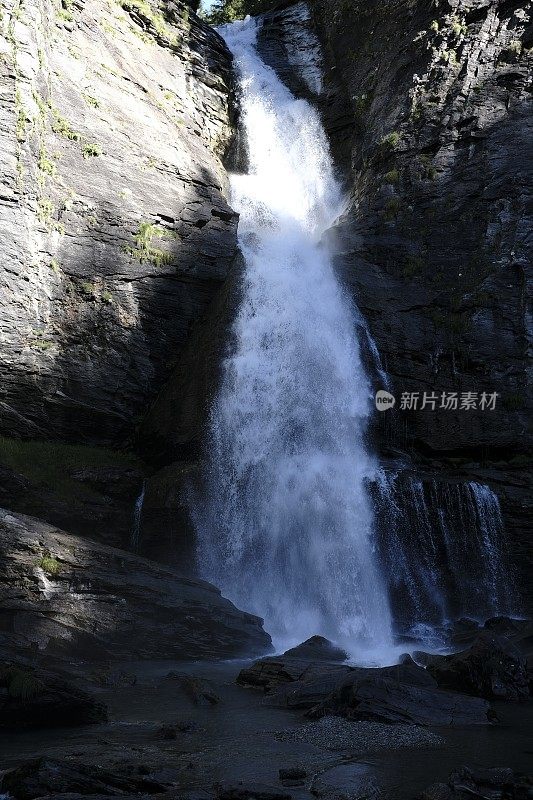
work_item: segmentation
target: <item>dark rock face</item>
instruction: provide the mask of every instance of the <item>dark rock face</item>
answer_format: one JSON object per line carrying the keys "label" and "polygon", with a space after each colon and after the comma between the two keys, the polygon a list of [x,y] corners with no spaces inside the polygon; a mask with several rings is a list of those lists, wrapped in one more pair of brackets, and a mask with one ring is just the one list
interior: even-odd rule
{"label": "dark rock face", "polygon": [[[499,496],[526,594],[531,598],[527,576],[533,565],[531,542],[531,505],[527,472],[531,441],[527,420],[531,416],[530,369],[528,358],[527,289],[531,260],[531,188],[532,140],[528,75],[531,59],[530,2],[451,0],[441,3],[311,1],[310,6],[323,49],[324,84],[317,102],[322,111],[334,155],[345,180],[350,205],[329,235],[343,281],[350,287],[369,326],[398,401],[396,409],[379,415],[375,432],[384,455],[401,450],[426,467],[490,484]],[[292,39],[301,35],[303,23],[293,19],[297,5],[268,14],[260,39],[263,54],[283,77],[290,71]],[[442,392],[498,392],[496,410],[438,410]],[[439,399],[435,410],[415,410],[398,410],[401,392],[434,392]],[[291,88],[305,95],[301,67],[292,62]]]}
{"label": "dark rock face", "polygon": [[4,653],[16,652],[19,657],[23,655],[33,664],[52,657],[97,660],[134,657],[141,658],[216,658],[269,651],[271,638],[264,632],[260,619],[237,609],[214,587],[203,581],[184,578],[173,570],[120,550],[72,536],[32,518],[12,514],[2,510],[0,514],[0,582],[4,588],[0,604],[0,635]]}
{"label": "dark rock face", "polygon": [[48,671],[36,669],[29,669],[23,665],[12,663],[2,663],[0,667],[0,728],[19,728],[82,725],[107,721],[107,712],[105,707],[91,696],[68,681]]}
{"label": "dark rock face", "polygon": [[315,718],[332,714],[346,717],[350,719],[367,720],[395,724],[403,723],[421,725],[487,725],[494,719],[488,704],[484,701],[434,689],[417,687],[381,677],[360,678],[349,676],[340,686],[319,705],[307,712],[308,716]]}
{"label": "dark rock face", "polygon": [[71,793],[78,795],[97,795],[112,796],[137,795],[141,792],[155,794],[164,792],[167,787],[148,778],[129,776],[122,776],[100,768],[95,765],[87,765],[70,761],[61,761],[53,759],[41,758],[27,762],[3,776],[1,786],[2,790],[10,793],[18,800],[33,800],[37,798],[57,795],[70,797]]}
{"label": "dark rock face", "polygon": [[383,668],[362,668],[273,657],[262,659],[239,673],[237,682],[245,685],[260,687],[267,693],[264,704],[286,708],[307,709],[307,716],[315,718],[331,715],[390,724],[441,725],[488,724],[495,718],[486,702],[438,689],[436,681],[429,672],[417,665],[409,658],[404,658],[401,664]]}
{"label": "dark rock face", "polygon": [[27,438],[59,438],[72,441],[124,443],[175,363],[192,327],[213,300],[236,254],[236,216],[226,202],[226,175],[221,163],[233,136],[231,56],[221,38],[182,2],[132,4],[122,1],[112,11],[99,0],[74,5],[72,11],[50,14],[39,0],[25,4],[23,21],[15,8],[8,14],[9,50],[0,65],[4,92],[0,105],[4,170],[0,194],[0,221],[3,258],[0,272],[1,432]]}
{"label": "dark rock face", "polygon": [[526,661],[516,646],[504,639],[488,634],[481,634],[469,649],[461,653],[445,656],[433,656],[428,659],[427,670],[435,679],[440,687],[490,699],[520,700],[529,697],[528,677]]}
{"label": "dark rock face", "polygon": [[314,661],[345,661],[348,657],[347,653],[322,636],[313,636],[301,644],[286,651],[283,655],[284,658],[310,659]]}
{"label": "dark rock face", "polygon": [[429,787],[420,795],[419,800],[461,800],[475,796],[480,797],[490,797],[496,800],[505,800],[505,798],[515,798],[519,800],[530,797],[533,784],[533,777],[518,774],[507,768],[488,769],[484,770],[462,767],[451,773],[447,782],[435,784]]}
{"label": "dark rock face", "polygon": [[7,467],[0,466],[0,505],[62,527],[77,535],[87,536],[111,546],[129,547],[132,533],[135,501],[142,489],[144,477],[140,469],[129,467],[107,467],[79,469],[72,474],[70,484],[71,491],[70,496],[58,490],[57,486],[43,487]]}

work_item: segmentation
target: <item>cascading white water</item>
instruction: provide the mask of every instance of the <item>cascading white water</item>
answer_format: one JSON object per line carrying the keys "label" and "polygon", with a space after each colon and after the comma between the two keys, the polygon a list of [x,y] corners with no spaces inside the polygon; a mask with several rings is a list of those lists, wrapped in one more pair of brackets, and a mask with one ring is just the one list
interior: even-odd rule
{"label": "cascading white water", "polygon": [[317,113],[305,100],[296,99],[255,52],[256,26],[254,19],[228,26],[222,33],[235,57],[240,76],[243,116],[249,151],[249,174],[231,177],[232,205],[240,213],[239,234],[246,265],[232,349],[224,363],[222,383],[212,411],[206,498],[195,507],[201,569],[236,603],[261,615],[277,646],[293,644],[318,633],[339,641],[361,658],[384,660],[392,641],[391,620],[386,587],[377,561],[373,511],[366,484],[375,476],[376,466],[365,449],[364,438],[370,411],[370,392],[357,341],[354,309],[335,276],[329,253],[319,238],[341,211],[341,196],[334,176],[326,138]]}

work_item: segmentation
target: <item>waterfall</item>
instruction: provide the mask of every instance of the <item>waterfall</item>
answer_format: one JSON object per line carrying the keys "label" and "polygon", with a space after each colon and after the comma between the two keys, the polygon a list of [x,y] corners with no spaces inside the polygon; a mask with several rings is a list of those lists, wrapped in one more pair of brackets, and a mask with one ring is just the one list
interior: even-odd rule
{"label": "waterfall", "polygon": [[[390,663],[405,647],[405,634],[427,647],[445,643],[449,622],[460,616],[485,617],[516,612],[517,606],[502,556],[503,527],[497,497],[483,484],[414,479],[406,461],[394,475],[386,474],[367,450],[366,437],[371,411],[371,382],[364,366],[366,362],[382,388],[391,386],[365,322],[337,279],[324,233],[342,212],[342,200],[319,116],[307,101],[295,98],[256,51],[256,20],[246,20],[221,30],[233,54],[240,77],[242,119],[248,143],[249,174],[231,176],[231,202],[240,215],[239,234],[244,263],[239,305],[217,395],[211,411],[203,489],[194,497],[192,512],[197,532],[199,568],[235,603],[262,616],[277,648],[290,646],[319,633],[343,645],[359,663]],[[404,645],[394,642],[391,607],[394,611],[394,634],[404,634]]]}
{"label": "waterfall", "polygon": [[230,351],[224,362],[221,386],[211,414],[205,497],[195,504],[194,514],[198,535],[198,556],[203,575],[214,581],[231,600],[261,615],[277,646],[290,645],[318,633],[342,642],[361,658],[385,652],[392,645],[391,618],[385,583],[377,558],[374,514],[368,487],[378,468],[365,448],[365,434],[371,410],[371,393],[357,338],[357,313],[335,276],[330,255],[320,236],[342,211],[341,195],[333,173],[327,141],[317,113],[305,100],[295,98],[259,56],[255,48],[256,21],[248,20],[222,30],[239,69],[243,118],[249,149],[249,174],[231,176],[232,205],[240,214],[239,237],[246,265]]}
{"label": "waterfall", "polygon": [[380,520],[378,525],[381,559],[388,577],[389,595],[394,599],[395,619],[404,630],[427,639],[433,629],[441,629],[454,619],[467,616],[481,621],[496,615],[513,615],[519,613],[520,608],[505,554],[504,530],[498,499],[488,486],[475,482],[424,481],[400,474],[386,475],[382,472],[376,486],[375,503]]}

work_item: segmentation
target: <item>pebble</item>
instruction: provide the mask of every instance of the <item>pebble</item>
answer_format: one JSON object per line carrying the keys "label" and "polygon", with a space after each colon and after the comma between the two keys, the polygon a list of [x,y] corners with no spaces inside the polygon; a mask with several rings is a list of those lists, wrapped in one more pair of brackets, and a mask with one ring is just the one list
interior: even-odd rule
{"label": "pebble", "polygon": [[363,721],[350,721],[339,717],[327,716],[296,729],[278,732],[275,737],[279,740],[305,742],[326,750],[346,750],[358,754],[406,748],[440,747],[445,744],[445,739],[419,726],[398,724],[394,725]]}

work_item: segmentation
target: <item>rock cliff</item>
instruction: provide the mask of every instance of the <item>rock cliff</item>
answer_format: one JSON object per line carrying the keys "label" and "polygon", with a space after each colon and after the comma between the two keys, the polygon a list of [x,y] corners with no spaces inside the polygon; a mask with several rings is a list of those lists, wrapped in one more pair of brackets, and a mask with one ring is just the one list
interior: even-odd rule
{"label": "rock cliff", "polygon": [[26,438],[59,438],[70,441],[121,444],[132,435],[134,425],[167,376],[193,326],[217,293],[236,252],[236,217],[226,201],[226,175],[221,162],[232,142],[231,56],[221,38],[181,0],[160,3],[143,0],[7,0],[0,19],[1,43],[0,148],[4,168],[0,189],[0,237],[2,256],[0,275],[0,433]]}
{"label": "rock cliff", "polygon": [[[365,317],[397,399],[396,409],[377,416],[374,434],[383,456],[408,456],[413,464],[459,480],[474,479],[491,485],[500,498],[516,561],[527,576],[533,562],[530,540],[531,369],[530,365],[531,207],[531,76],[533,33],[531,3],[484,0],[334,2],[315,0],[308,5],[283,3],[266,15],[260,36],[261,53],[295,92],[307,97],[321,109],[347,196],[347,209],[329,234],[339,272]],[[310,32],[319,35],[323,53],[302,53],[301,41],[309,41]],[[402,393],[419,393],[418,409],[398,410]],[[478,409],[460,409],[461,395],[468,392],[477,394]],[[481,393],[497,393],[495,410],[479,409]],[[442,394],[457,393],[457,408],[439,409]],[[435,408],[421,409],[424,391],[436,398]],[[313,68],[322,60],[323,82],[313,78]]]}
{"label": "rock cliff", "polygon": [[4,588],[0,600],[0,633],[3,658],[27,659],[33,665],[77,658],[89,661],[136,658],[214,659],[270,650],[270,637],[263,631],[260,618],[239,610],[208,583],[183,577],[171,569],[125,552],[70,535],[30,517],[15,515],[0,509],[1,584]]}

